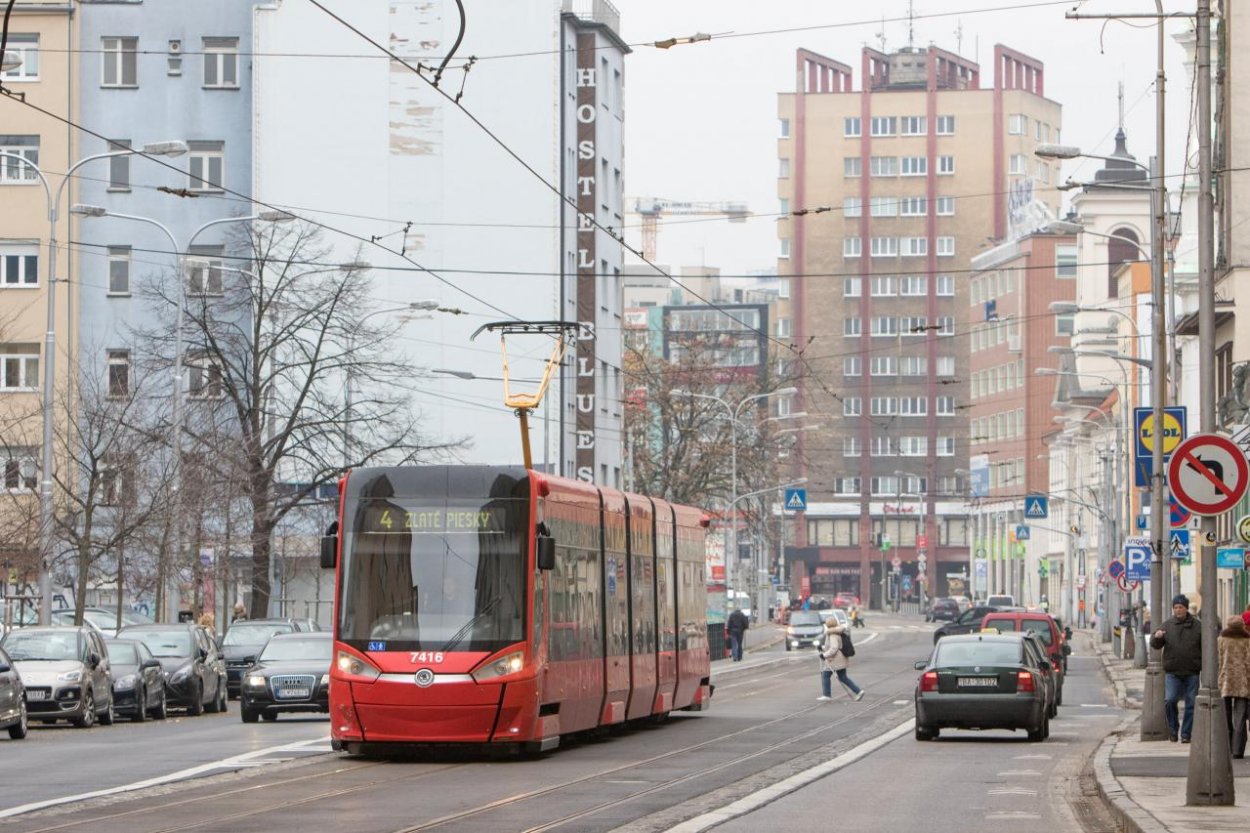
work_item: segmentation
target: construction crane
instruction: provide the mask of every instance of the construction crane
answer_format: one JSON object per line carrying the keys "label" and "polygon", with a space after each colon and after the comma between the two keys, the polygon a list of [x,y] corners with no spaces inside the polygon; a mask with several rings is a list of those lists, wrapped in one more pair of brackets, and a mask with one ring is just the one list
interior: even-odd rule
{"label": "construction crane", "polygon": [[730,222],[741,223],[752,214],[744,202],[737,201],[715,202],[697,202],[672,200],[661,198],[647,197],[649,198],[627,198],[626,203],[632,206],[632,211],[642,217],[642,249],[644,257],[651,262],[655,261],[659,216],[663,215],[722,215],[728,217]]}

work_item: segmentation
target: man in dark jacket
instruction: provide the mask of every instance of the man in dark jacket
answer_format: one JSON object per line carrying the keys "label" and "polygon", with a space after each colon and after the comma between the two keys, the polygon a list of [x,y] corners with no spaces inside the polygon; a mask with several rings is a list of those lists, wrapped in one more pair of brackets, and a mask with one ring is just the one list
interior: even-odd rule
{"label": "man in dark jacket", "polygon": [[741,661],[742,657],[745,631],[749,626],[749,621],[743,611],[735,607],[728,617],[727,626],[732,659],[734,662]]}
{"label": "man in dark jacket", "polygon": [[1178,740],[1178,701],[1183,695],[1185,703],[1183,723],[1179,724],[1179,741],[1189,744],[1192,731],[1194,706],[1199,684],[1202,661],[1201,624],[1189,611],[1189,600],[1182,593],[1172,600],[1173,616],[1152,634],[1151,647],[1163,650],[1163,662],[1165,674],[1165,715],[1171,741]]}

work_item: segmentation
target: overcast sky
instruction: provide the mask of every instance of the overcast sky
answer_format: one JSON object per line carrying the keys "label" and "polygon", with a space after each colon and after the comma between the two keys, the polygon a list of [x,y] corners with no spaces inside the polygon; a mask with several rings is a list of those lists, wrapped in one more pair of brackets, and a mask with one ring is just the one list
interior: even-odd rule
{"label": "overcast sky", "polygon": [[[884,32],[887,52],[908,45],[907,0],[878,0],[872,3],[816,0],[612,0],[621,13],[622,36],[632,44],[707,32],[713,40],[661,50],[637,45],[626,63],[626,194],[694,201],[744,200],[758,215],[777,212],[776,184],[777,94],[794,90],[795,49],[806,48],[853,65],[855,89],[861,89],[859,54],[864,43],[880,48],[879,34]],[[935,45],[977,59],[983,67],[982,86],[992,86],[992,48],[999,42],[1043,61],[1047,96],[1063,105],[1063,141],[1093,153],[1110,154],[1118,119],[1117,87],[1123,81],[1129,150],[1144,163],[1154,153],[1156,34],[1152,21],[1111,22],[1065,19],[1065,12],[1077,6],[1082,14],[1154,12],[1152,0],[1088,0],[1045,4],[1037,0],[915,0],[914,45]],[[759,217],[734,226],[717,218],[676,217],[660,227],[657,261],[674,267],[705,264],[731,274],[775,267],[777,247],[773,217]],[[1188,19],[1165,23],[1168,112],[1168,174],[1179,172],[1187,132],[1190,85],[1185,74],[1183,52],[1170,35],[1191,28]],[[1067,163],[1064,176],[1086,180],[1101,162]],[[1164,0],[1164,11],[1193,11],[1193,1]],[[803,27],[804,31],[770,34],[754,33]]]}

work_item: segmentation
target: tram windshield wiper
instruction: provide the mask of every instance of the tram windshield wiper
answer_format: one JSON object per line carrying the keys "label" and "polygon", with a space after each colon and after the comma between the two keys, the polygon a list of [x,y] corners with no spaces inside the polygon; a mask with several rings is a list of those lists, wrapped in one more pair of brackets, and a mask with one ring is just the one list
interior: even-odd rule
{"label": "tram windshield wiper", "polygon": [[495,596],[489,600],[475,616],[474,616],[457,631],[439,651],[445,652],[449,650],[463,639],[472,629],[476,624],[493,611],[494,607],[500,602],[501,596]]}

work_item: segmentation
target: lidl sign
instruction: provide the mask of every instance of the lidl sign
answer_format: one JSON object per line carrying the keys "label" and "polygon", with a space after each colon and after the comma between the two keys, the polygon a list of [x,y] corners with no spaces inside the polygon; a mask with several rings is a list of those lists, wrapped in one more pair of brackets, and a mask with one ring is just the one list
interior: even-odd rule
{"label": "lidl sign", "polygon": [[1134,409],[1136,445],[1136,458],[1141,459],[1151,459],[1157,438],[1162,438],[1163,460],[1167,461],[1175,448],[1186,436],[1186,408],[1182,406],[1164,408],[1162,429],[1155,427],[1153,407],[1138,407]]}

